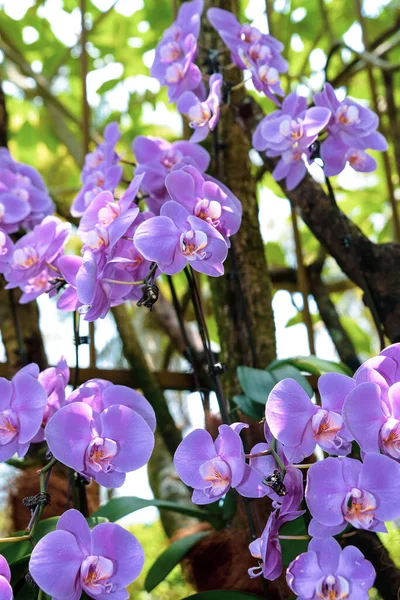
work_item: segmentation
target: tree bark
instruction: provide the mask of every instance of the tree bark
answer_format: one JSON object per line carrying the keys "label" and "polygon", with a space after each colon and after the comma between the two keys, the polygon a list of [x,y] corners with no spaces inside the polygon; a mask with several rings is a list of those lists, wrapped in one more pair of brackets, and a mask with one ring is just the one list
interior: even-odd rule
{"label": "tree bark", "polygon": [[[221,361],[227,365],[227,372],[221,379],[225,394],[230,398],[241,391],[236,374],[236,366],[243,365],[265,368],[276,356],[274,319],[271,305],[272,297],[272,287],[259,225],[256,181],[252,174],[249,157],[250,143],[245,133],[239,125],[231,108],[227,105],[222,111],[217,133],[215,132],[212,167],[210,173],[227,186],[241,201],[243,209],[242,223],[239,231],[231,240],[232,244],[225,265],[225,276],[217,278],[210,278],[215,315],[217,323],[221,348]],[[212,28],[206,16],[208,7],[217,7],[235,12],[236,4],[233,0],[206,0],[205,3],[199,44],[201,48],[223,50],[224,46],[217,32]],[[242,81],[242,73],[236,68],[224,72],[224,81],[234,86]],[[244,92],[240,89],[232,92],[232,102],[237,103],[241,101]],[[228,63],[229,59],[226,53],[220,55],[220,60]],[[208,60],[204,50],[201,53],[200,62]]]}

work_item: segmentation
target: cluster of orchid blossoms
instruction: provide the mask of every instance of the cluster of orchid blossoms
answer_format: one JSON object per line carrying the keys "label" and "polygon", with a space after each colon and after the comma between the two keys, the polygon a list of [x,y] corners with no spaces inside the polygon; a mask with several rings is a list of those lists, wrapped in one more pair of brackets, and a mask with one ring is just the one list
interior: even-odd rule
{"label": "cluster of orchid blossoms", "polygon": [[[65,255],[64,249],[72,227],[51,215],[53,204],[38,173],[31,167],[14,162],[6,150],[1,150],[0,163],[3,184],[0,190],[0,273],[4,274],[8,288],[19,287],[22,291],[20,303],[29,302],[44,293],[54,296],[62,290],[56,306],[63,311],[79,311],[88,322],[104,317],[111,307],[129,301],[145,302],[147,288],[160,273],[176,274],[189,265],[194,269],[209,276],[222,276],[232,236],[241,226],[242,204],[225,185],[205,173],[210,161],[210,154],[198,144],[218,125],[223,96],[228,96],[220,71],[205,77],[210,88],[207,92],[201,71],[195,63],[203,0],[191,0],[182,4],[175,23],[167,29],[157,47],[151,72],[168,90],[169,97],[188,118],[190,127],[194,130],[190,140],[170,143],[160,138],[139,136],[132,142],[136,163],[135,175],[125,193],[118,192],[123,181],[123,157],[115,149],[121,135],[117,123],[108,124],[104,132],[104,142],[86,156],[81,176],[83,186],[71,205],[71,215],[80,218],[78,233],[82,241],[81,257]],[[278,159],[273,175],[276,180],[285,179],[289,191],[297,186],[306,174],[308,164],[317,159],[323,160],[325,176],[337,175],[348,163],[358,171],[370,171],[376,168],[375,160],[366,153],[366,149],[385,150],[387,145],[383,136],[377,132],[378,116],[349,98],[339,101],[330,85],[326,84],[323,91],[314,95],[314,106],[308,108],[306,99],[292,92],[280,103],[277,96],[285,96],[278,77],[288,69],[279,41],[247,24],[241,26],[232,13],[211,7],[207,14],[210,22],[220,34],[237,66],[250,72],[255,87],[281,107],[262,119],[253,135],[254,148]],[[20,226],[29,231],[14,244],[8,234],[19,231]],[[216,52],[211,52],[214,69],[223,71]]]}
{"label": "cluster of orchid blossoms", "polygon": [[[153,451],[156,422],[154,411],[148,401],[135,390],[100,379],[89,380],[67,396],[66,387],[69,382],[69,369],[63,357],[57,365],[40,372],[38,366],[33,363],[21,369],[10,381],[0,377],[0,461],[6,461],[16,454],[20,457],[25,456],[31,443],[46,442],[53,459],[73,469],[87,480],[93,480],[107,488],[118,488],[124,483],[127,472],[135,471],[147,463]],[[84,517],[77,510],[68,510],[58,521],[57,530],[43,537],[33,550],[30,565],[31,575],[42,590],[58,600],[79,600],[83,589],[91,598],[124,600],[129,597],[126,587],[139,575],[144,563],[143,550],[135,537],[118,525],[107,523],[98,525],[91,532]],[[9,568],[4,558],[0,555],[0,598],[12,600]]]}
{"label": "cluster of orchid blossoms", "polygon": [[65,390],[69,382],[69,369],[63,357],[56,366],[47,369],[40,373],[37,365],[33,363],[21,369],[10,381],[0,377],[1,402],[0,421],[0,461],[9,460],[16,452],[20,458],[25,455],[31,443],[46,441],[53,457],[73,469],[87,479],[93,479],[102,486],[109,488],[119,487],[124,483],[127,472],[137,470],[148,462],[154,446],[154,433],[156,425],[154,410],[146,399],[139,393],[125,386],[117,385],[102,379],[89,380],[67,396]]}
{"label": "cluster of orchid blossoms", "polygon": [[[394,344],[364,363],[352,377],[336,373],[323,374],[318,381],[319,401],[310,398],[298,382],[292,379],[283,379],[273,388],[266,403],[264,430],[266,441],[257,444],[245,455],[240,433],[249,426],[242,423],[224,424],[219,427],[219,436],[213,441],[208,431],[197,429],[188,434],[177,449],[173,463],[182,481],[194,489],[192,499],[196,504],[208,504],[219,500],[232,488],[247,498],[269,497],[272,501],[272,510],[261,536],[249,545],[250,552],[258,561],[258,565],[248,571],[251,578],[261,575],[272,581],[282,574],[282,559],[279,531],[282,525],[308,513],[308,551],[300,555],[288,566],[286,574],[288,584],[301,600],[321,599],[336,600],[343,598],[366,600],[375,577],[374,568],[354,546],[348,546],[343,551],[334,537],[346,530],[362,529],[377,532],[386,532],[385,522],[400,518],[399,494],[400,490],[400,344]],[[317,447],[331,456],[316,461],[315,451]],[[352,452],[357,453],[354,442],[361,448],[361,459],[348,457]],[[300,464],[309,456],[313,456],[311,464]],[[303,473],[307,473],[304,492]]]}

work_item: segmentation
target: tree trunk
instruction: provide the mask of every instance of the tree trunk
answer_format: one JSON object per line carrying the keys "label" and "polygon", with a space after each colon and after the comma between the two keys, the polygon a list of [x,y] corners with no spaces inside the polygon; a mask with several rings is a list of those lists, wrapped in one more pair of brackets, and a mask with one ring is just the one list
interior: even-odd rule
{"label": "tree trunk", "polygon": [[[241,202],[243,209],[242,223],[238,233],[231,240],[232,246],[225,264],[225,276],[217,278],[210,278],[215,314],[221,347],[221,359],[227,366],[227,371],[221,380],[226,395],[230,398],[241,391],[236,375],[236,366],[243,365],[264,368],[276,357],[274,320],[271,303],[272,297],[272,287],[259,225],[256,181],[251,171],[249,156],[250,145],[247,137],[237,122],[230,106],[225,106],[222,111],[218,129],[214,136],[212,167],[210,173],[231,189]],[[223,50],[224,46],[218,34],[209,23],[206,14],[208,8],[217,7],[235,12],[236,5],[233,0],[206,0],[204,10],[199,44],[200,48]],[[224,72],[225,83],[236,85],[242,81],[242,73],[236,68]],[[243,89],[232,91],[232,103],[239,103],[243,96]],[[227,64],[230,60],[225,52],[219,59]],[[203,49],[200,59],[200,63],[207,60],[207,56]]]}

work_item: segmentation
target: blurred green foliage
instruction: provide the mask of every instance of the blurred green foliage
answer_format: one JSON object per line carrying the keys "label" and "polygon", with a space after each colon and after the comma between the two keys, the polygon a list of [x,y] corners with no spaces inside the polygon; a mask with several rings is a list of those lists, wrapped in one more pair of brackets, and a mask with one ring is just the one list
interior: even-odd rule
{"label": "blurred green foliage", "polygon": [[150,593],[144,592],[144,582],[147,574],[151,566],[161,553],[168,546],[168,542],[160,521],[157,521],[150,525],[144,525],[140,524],[130,527],[129,530],[139,539],[145,550],[145,564],[142,572],[139,578],[129,588],[132,600],[177,600],[188,596],[195,592],[194,588],[185,580],[182,570],[180,566],[175,567],[165,580],[162,582]]}

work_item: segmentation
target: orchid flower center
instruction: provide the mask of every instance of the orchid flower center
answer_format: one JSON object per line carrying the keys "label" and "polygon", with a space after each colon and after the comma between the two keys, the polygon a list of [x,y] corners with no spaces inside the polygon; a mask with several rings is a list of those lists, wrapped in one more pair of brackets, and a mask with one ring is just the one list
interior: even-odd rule
{"label": "orchid flower center", "polygon": [[218,457],[217,457],[202,464],[199,470],[201,476],[205,482],[206,486],[203,491],[207,496],[212,497],[217,495],[219,496],[227,491],[230,485],[231,479],[231,471],[229,466],[225,461]]}
{"label": "orchid flower center", "polygon": [[26,202],[30,201],[29,200],[29,191],[21,187],[17,187],[10,190],[10,192],[14,195],[20,198]]}
{"label": "orchid flower center", "polygon": [[183,254],[189,261],[199,260],[203,260],[207,256],[207,252],[203,250],[207,246],[208,240],[207,235],[203,231],[195,230],[190,230],[181,234],[180,239],[180,247]]}
{"label": "orchid flower center", "polygon": [[182,157],[181,153],[178,153],[173,150],[169,150],[164,153],[164,154],[160,162],[163,166],[169,170],[175,165],[181,161]]}
{"label": "orchid flower center", "polygon": [[45,270],[35,277],[28,280],[28,284],[24,286],[24,293],[30,294],[40,292],[44,290],[48,285],[48,272]]}
{"label": "orchid flower center", "polygon": [[28,176],[20,174],[21,173],[16,173],[15,176],[16,179],[22,183],[26,185],[30,185],[32,184],[32,180]]}
{"label": "orchid flower center", "polygon": [[119,216],[120,212],[120,208],[118,204],[114,202],[115,203],[109,203],[104,207],[99,210],[98,215],[98,224],[104,227],[109,225]]}
{"label": "orchid flower center", "polygon": [[372,526],[375,519],[376,499],[371,493],[354,487],[346,496],[342,507],[345,520],[352,524],[355,528],[362,529],[368,529]]}
{"label": "orchid flower center", "polygon": [[337,112],[337,116],[339,123],[346,125],[351,125],[359,122],[359,111],[357,107],[352,105],[343,104],[338,107]]}
{"label": "orchid flower center", "polygon": [[5,233],[2,231],[0,231],[0,256],[2,256],[8,253],[8,251],[6,247],[7,239]]}
{"label": "orchid flower center", "polygon": [[104,155],[103,151],[98,148],[96,150],[86,156],[85,165],[91,169],[95,169],[102,163],[104,159]]}
{"label": "orchid flower center", "polygon": [[107,245],[109,240],[107,231],[101,227],[96,227],[95,230],[90,231],[85,233],[82,237],[85,244],[85,249],[88,249],[92,251],[95,251]]}
{"label": "orchid flower center", "polygon": [[99,596],[105,593],[112,593],[113,584],[109,581],[113,574],[114,569],[112,561],[102,556],[92,556],[87,557],[82,563],[80,572],[82,588],[89,593],[92,597]]}
{"label": "orchid flower center", "polygon": [[193,128],[205,125],[210,119],[212,115],[209,107],[206,102],[198,102],[198,103],[189,108],[188,117],[190,121],[189,125]]}
{"label": "orchid flower center", "polygon": [[17,415],[12,409],[8,409],[0,412],[0,446],[6,445],[13,440],[19,431],[19,420]]}
{"label": "orchid flower center", "polygon": [[105,177],[103,172],[99,171],[95,171],[92,176],[92,180],[93,184],[99,188],[102,188],[105,182]]}
{"label": "orchid flower center", "polygon": [[325,447],[329,447],[333,449],[340,447],[342,445],[342,441],[338,436],[339,432],[343,429],[343,420],[340,414],[330,411],[329,411],[319,408],[312,418],[312,426],[314,433],[314,437],[317,443]]}
{"label": "orchid flower center", "polygon": [[348,153],[347,157],[348,161],[352,167],[354,167],[361,166],[365,161],[365,152],[360,150],[355,149],[351,149]]}
{"label": "orchid flower center", "polygon": [[210,201],[206,199],[201,199],[203,200],[198,201],[195,207],[194,212],[195,216],[196,216],[216,227],[219,225],[219,220],[221,216],[222,209],[220,203],[217,201]]}
{"label": "orchid flower center", "polygon": [[173,63],[173,64],[169,66],[166,70],[166,80],[168,84],[174,84],[180,82],[184,77],[184,69],[182,64],[178,63]]}
{"label": "orchid flower center", "polygon": [[250,47],[249,51],[249,55],[250,57],[253,61],[262,60],[264,61],[269,59],[273,56],[272,55],[270,48],[268,46],[260,44],[261,43],[255,43]]}
{"label": "orchid flower center", "polygon": [[261,65],[258,70],[258,74],[261,81],[266,84],[271,86],[277,84],[279,81],[279,75],[278,70],[274,68],[267,65]]}
{"label": "orchid flower center", "polygon": [[37,252],[34,247],[27,246],[27,247],[15,250],[13,255],[13,259],[14,267],[18,269],[27,269],[33,265],[39,263],[39,257]]}
{"label": "orchid flower center", "polygon": [[324,600],[340,600],[348,598],[350,589],[349,582],[344,578],[340,576],[329,575],[322,579],[317,583],[316,590],[317,597]]}
{"label": "orchid flower center", "polygon": [[113,439],[97,437],[91,441],[86,450],[86,465],[96,472],[103,472],[108,473],[114,470],[114,467],[111,460],[118,454],[118,445]]}
{"label": "orchid flower center", "polygon": [[0,222],[2,221],[5,213],[5,208],[4,204],[0,202]]}
{"label": "orchid flower center", "polygon": [[256,42],[260,40],[262,36],[261,32],[257,29],[246,24],[242,26],[240,33],[240,39],[245,42],[250,43]]}
{"label": "orchid flower center", "polygon": [[282,158],[285,163],[288,164],[302,160],[303,150],[298,147],[294,147],[282,153]]}
{"label": "orchid flower center", "polygon": [[175,62],[179,58],[181,54],[180,46],[175,42],[170,42],[160,47],[160,58],[161,62],[167,64]]}
{"label": "orchid flower center", "polygon": [[384,453],[396,459],[400,459],[400,421],[394,418],[390,417],[383,425],[380,432],[381,441],[382,445],[382,449]]}

